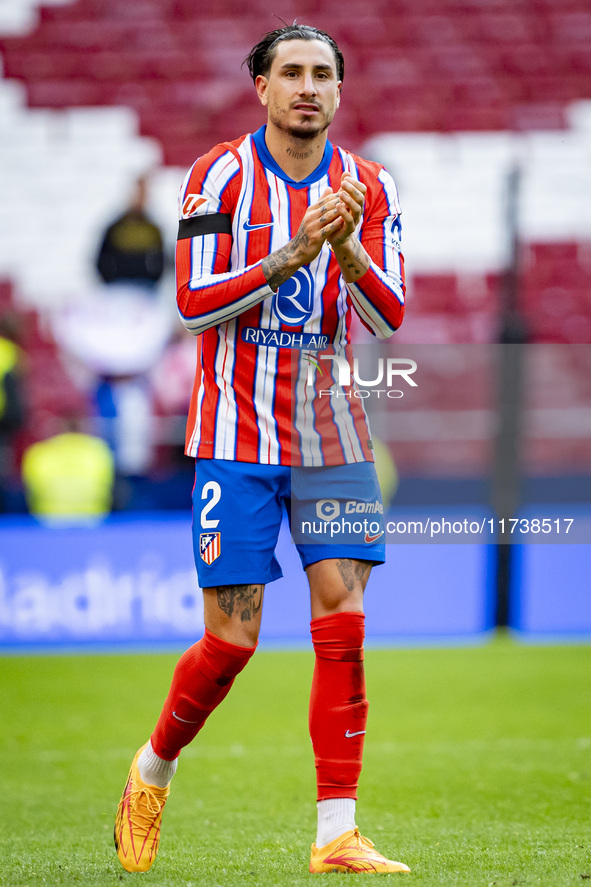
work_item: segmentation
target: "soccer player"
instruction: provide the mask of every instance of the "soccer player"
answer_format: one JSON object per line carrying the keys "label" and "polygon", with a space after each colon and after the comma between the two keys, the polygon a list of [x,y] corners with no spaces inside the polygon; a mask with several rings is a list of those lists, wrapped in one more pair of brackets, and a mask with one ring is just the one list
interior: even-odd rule
{"label": "soccer player", "polygon": [[[180,657],[162,713],[150,738],[134,758],[117,814],[114,837],[119,859],[127,871],[147,871],[158,851],[162,814],[181,749],[192,741],[256,650],[266,584],[282,575],[274,554],[284,505],[330,521],[347,501],[378,518],[381,502],[373,461],[371,438],[362,402],[355,397],[323,397],[337,380],[338,354],[347,353],[353,310],[376,336],[388,338],[403,320],[404,280],[396,186],[384,168],[330,144],[326,133],[339,105],[344,63],[336,42],[323,31],[295,23],[266,34],[246,59],[261,103],[267,110],[267,124],[255,133],[218,145],[194,163],[180,191],[177,257],[177,301],[183,324],[198,337],[198,364],[187,430],[187,453],[197,460],[193,499],[195,560],[204,598],[205,636]],[[377,531],[331,544],[323,539],[295,538],[311,594],[311,634],[316,657],[308,717],[316,764],[318,829],[310,860],[310,872],[408,872],[408,866],[382,857],[356,827],[356,802],[368,708],[363,668],[363,594],[372,566],[385,558],[382,523]]]}

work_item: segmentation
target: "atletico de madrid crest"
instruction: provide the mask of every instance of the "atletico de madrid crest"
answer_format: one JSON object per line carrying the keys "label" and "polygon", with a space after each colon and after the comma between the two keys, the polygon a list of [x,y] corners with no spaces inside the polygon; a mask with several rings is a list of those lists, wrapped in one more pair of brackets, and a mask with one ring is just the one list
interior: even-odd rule
{"label": "atletico de madrid crest", "polygon": [[200,534],[200,555],[203,561],[209,565],[211,565],[221,554],[221,532],[216,532],[214,533],[204,533]]}

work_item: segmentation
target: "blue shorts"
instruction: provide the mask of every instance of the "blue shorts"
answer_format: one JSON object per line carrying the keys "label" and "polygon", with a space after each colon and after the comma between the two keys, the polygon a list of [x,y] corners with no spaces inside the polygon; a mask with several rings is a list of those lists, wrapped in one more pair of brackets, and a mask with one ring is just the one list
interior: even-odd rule
{"label": "blue shorts", "polygon": [[344,557],[381,563],[385,560],[384,528],[382,500],[374,464],[370,462],[319,468],[297,468],[211,459],[197,459],[195,485],[193,493],[193,543],[199,583],[202,588],[230,584],[266,584],[284,575],[274,554],[285,507],[291,531],[304,569],[311,564],[324,559]]}

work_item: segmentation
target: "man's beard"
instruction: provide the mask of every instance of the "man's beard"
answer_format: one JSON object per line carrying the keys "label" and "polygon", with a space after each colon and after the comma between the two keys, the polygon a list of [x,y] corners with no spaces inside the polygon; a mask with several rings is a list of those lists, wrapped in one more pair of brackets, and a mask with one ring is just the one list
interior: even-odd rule
{"label": "man's beard", "polygon": [[[323,126],[312,129],[297,129],[292,127],[288,127],[283,130],[292,138],[302,141],[312,141],[322,134],[329,126],[331,121],[327,121]],[[279,128],[282,129],[281,125]]]}
{"label": "man's beard", "polygon": [[332,121],[333,117],[326,119],[322,125],[311,127],[303,126],[300,128],[283,124],[283,115],[274,115],[270,112],[270,122],[279,130],[294,139],[301,141],[311,141],[317,138],[328,129]]}

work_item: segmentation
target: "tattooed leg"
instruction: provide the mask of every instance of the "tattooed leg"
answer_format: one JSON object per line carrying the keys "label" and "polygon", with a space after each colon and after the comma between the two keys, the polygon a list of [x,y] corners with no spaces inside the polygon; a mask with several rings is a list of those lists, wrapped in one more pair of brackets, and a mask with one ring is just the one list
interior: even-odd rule
{"label": "tattooed leg", "polygon": [[262,616],[264,589],[264,584],[235,584],[203,588],[204,613],[205,626],[215,635],[230,643],[242,646],[255,646],[258,640]]}
{"label": "tattooed leg", "polygon": [[355,584],[355,578],[353,565],[353,561],[350,559],[338,559],[336,565],[344,584],[348,591],[353,591]]}
{"label": "tattooed leg", "polygon": [[348,558],[336,558],[323,560],[309,566],[306,571],[310,587],[312,611],[312,617],[317,618],[341,612],[362,613],[364,592],[371,570],[371,562]]}
{"label": "tattooed leg", "polygon": [[353,561],[355,574],[358,581],[365,587],[372,566],[371,562],[355,560]]}
{"label": "tattooed leg", "polygon": [[353,591],[357,582],[365,586],[365,581],[371,568],[371,564],[365,561],[353,560],[351,559],[341,558],[336,560],[336,565],[344,584],[348,591]]}
{"label": "tattooed leg", "polygon": [[259,612],[262,606],[263,590],[263,585],[230,585],[217,587],[217,600],[219,608],[230,618],[235,612],[242,622],[251,621]]}

